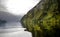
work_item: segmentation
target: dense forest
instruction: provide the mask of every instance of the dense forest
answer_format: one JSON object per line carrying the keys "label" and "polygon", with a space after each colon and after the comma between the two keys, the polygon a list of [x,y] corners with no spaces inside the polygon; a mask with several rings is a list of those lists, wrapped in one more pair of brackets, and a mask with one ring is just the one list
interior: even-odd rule
{"label": "dense forest", "polygon": [[21,20],[23,22],[21,22],[23,26],[23,27],[28,28],[26,29],[32,33],[32,37],[60,37],[60,0],[41,0],[38,4],[25,15],[24,16]]}

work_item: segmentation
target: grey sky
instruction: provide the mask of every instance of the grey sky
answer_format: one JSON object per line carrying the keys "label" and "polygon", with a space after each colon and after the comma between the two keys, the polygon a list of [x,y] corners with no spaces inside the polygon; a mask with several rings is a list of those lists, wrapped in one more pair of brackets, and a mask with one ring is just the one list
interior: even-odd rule
{"label": "grey sky", "polygon": [[[26,9],[25,6],[22,5],[21,7],[20,6],[19,4],[18,7],[17,6],[14,5],[14,2],[13,5],[11,5],[12,8],[11,8],[12,10],[16,11],[16,9],[15,10],[13,9],[13,5],[16,6],[14,8],[16,8],[17,7],[17,11],[18,11],[18,9],[19,9],[19,12],[15,12],[15,14],[17,13],[20,13],[20,15],[13,15],[13,14],[11,14],[13,11],[11,12],[9,12],[6,6],[8,0],[0,0],[0,19],[5,20],[10,22],[14,22],[14,21],[16,22],[16,21],[20,21],[21,18],[22,18],[23,15],[28,12],[33,7],[36,5],[39,0],[38,1],[37,0],[33,0],[33,1],[32,0],[31,1],[29,0],[29,1],[28,0],[25,1],[26,4],[27,4]],[[29,2],[30,1],[31,2],[31,4],[29,3],[30,5],[28,5],[26,2],[26,1]],[[21,9],[19,9],[20,8],[22,7],[22,10],[24,10],[24,11],[21,11]],[[17,2],[22,0],[18,0]],[[24,0],[22,2],[24,2]],[[29,7],[30,9],[28,9]],[[19,3],[22,4],[22,3]],[[15,1],[16,2],[16,0]],[[11,0],[12,1],[12,0]],[[36,2],[37,1],[37,2]],[[36,2],[36,3],[35,2]],[[17,3],[18,4],[18,3]],[[23,3],[24,4],[24,3]],[[34,4],[34,5],[33,5]],[[10,5],[9,5],[10,6]],[[33,6],[32,5],[33,5]],[[9,7],[8,7],[9,8]],[[31,7],[31,8],[30,7]],[[25,9],[24,8],[25,8]],[[24,12],[25,11],[25,12]],[[23,13],[23,14],[22,14]]]}

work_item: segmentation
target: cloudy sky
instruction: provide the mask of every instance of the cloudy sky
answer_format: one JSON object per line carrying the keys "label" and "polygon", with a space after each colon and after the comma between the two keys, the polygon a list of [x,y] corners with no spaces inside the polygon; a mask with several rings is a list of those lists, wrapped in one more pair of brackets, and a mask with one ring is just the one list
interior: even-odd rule
{"label": "cloudy sky", "polygon": [[19,21],[23,15],[24,15],[31,9],[40,1],[38,0],[0,0],[0,19],[10,21]]}

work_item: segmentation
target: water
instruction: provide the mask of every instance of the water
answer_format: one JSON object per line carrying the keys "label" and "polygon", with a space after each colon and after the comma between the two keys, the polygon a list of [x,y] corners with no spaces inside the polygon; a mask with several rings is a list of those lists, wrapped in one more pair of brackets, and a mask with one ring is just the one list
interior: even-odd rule
{"label": "water", "polygon": [[5,29],[6,27],[9,28],[23,28],[21,23],[19,22],[7,22],[5,25]]}
{"label": "water", "polygon": [[32,37],[31,33],[27,31],[23,31],[27,28],[24,28],[22,27],[20,22],[7,22],[4,27],[0,27],[0,37]]}
{"label": "water", "polygon": [[2,33],[1,32],[0,37],[32,37],[30,32],[22,31],[17,31],[19,32],[14,32],[10,33],[12,32],[8,33]]}

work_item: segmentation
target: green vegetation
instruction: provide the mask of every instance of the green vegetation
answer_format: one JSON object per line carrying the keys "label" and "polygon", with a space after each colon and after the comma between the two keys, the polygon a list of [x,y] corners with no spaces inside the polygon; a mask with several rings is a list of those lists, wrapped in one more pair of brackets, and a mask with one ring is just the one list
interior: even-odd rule
{"label": "green vegetation", "polygon": [[23,26],[23,27],[27,28],[28,31],[32,32],[33,37],[60,37],[60,3],[59,5],[60,0],[42,0],[32,9],[21,19]]}

